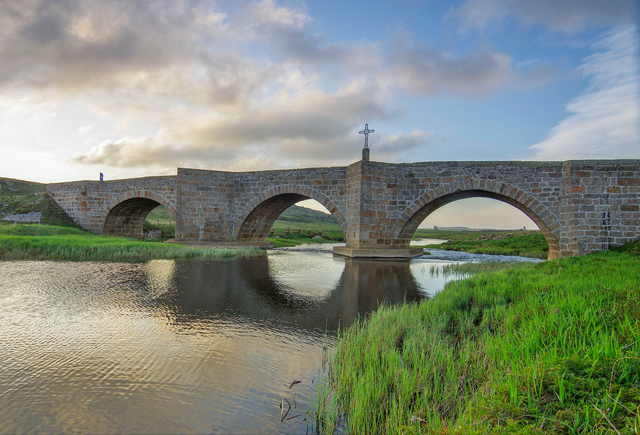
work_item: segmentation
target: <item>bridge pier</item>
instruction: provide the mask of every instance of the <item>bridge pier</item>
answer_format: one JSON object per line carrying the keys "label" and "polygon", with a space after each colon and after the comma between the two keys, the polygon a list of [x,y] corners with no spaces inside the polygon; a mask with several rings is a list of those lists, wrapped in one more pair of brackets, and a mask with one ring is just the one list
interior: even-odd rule
{"label": "bridge pier", "polygon": [[334,254],[354,258],[378,258],[401,259],[408,259],[420,257],[423,255],[423,248],[363,248],[351,248],[347,246],[340,247],[334,247],[333,250]]}

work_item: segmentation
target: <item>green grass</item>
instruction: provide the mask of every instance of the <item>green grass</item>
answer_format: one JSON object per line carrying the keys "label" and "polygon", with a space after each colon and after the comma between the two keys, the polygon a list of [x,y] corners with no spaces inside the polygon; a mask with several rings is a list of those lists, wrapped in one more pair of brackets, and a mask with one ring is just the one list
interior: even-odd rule
{"label": "green grass", "polygon": [[19,197],[25,196],[28,197],[34,197],[34,195],[46,192],[46,184],[13,179],[0,177],[0,200],[15,200]]}
{"label": "green grass", "polygon": [[[414,238],[427,238],[448,239],[448,243],[437,245],[426,245],[424,247],[467,252],[477,254],[506,255],[517,255],[527,257],[544,259],[548,258],[548,245],[544,236],[541,232],[537,231],[524,232],[520,231],[447,231],[418,229]],[[479,240],[484,236],[496,236],[503,237],[495,240]],[[514,235],[508,238],[506,234]]]}
{"label": "green grass", "polygon": [[[302,207],[292,206],[280,215],[272,227],[268,240],[274,243],[274,247],[291,247],[306,243],[344,242],[344,236],[340,227],[332,216],[324,213]],[[323,239],[313,239],[313,235],[319,235],[321,232]],[[279,235],[279,239],[274,237]]]}
{"label": "green grass", "polygon": [[52,198],[45,194],[47,185],[33,182],[3,178],[0,178],[0,218],[13,214],[22,214],[32,212],[41,212],[42,216],[41,223],[46,225],[67,226],[79,228],[72,220],[58,205]]}
{"label": "green grass", "polygon": [[175,239],[175,222],[169,210],[163,206],[159,206],[152,210],[147,216],[143,227],[143,231],[152,230],[162,230],[162,236],[159,240]]}
{"label": "green grass", "polygon": [[431,301],[393,308],[383,307],[367,319],[362,319],[339,335],[335,354],[330,366],[328,382],[320,392],[315,404],[325,427],[331,430],[343,414],[347,415],[348,433],[511,434],[617,434],[637,434],[640,428],[640,258],[637,244],[619,250],[534,264],[524,264],[488,272],[494,267],[474,266],[457,272],[474,274],[471,278],[452,282]]}
{"label": "green grass", "polygon": [[255,248],[236,248],[232,249],[189,247],[174,244],[146,242],[126,238],[107,236],[97,236],[75,228],[40,225],[6,225],[0,225],[0,260],[62,260],[85,261],[143,261],[151,259],[181,259],[185,258],[216,259],[242,257],[264,254],[262,250]]}

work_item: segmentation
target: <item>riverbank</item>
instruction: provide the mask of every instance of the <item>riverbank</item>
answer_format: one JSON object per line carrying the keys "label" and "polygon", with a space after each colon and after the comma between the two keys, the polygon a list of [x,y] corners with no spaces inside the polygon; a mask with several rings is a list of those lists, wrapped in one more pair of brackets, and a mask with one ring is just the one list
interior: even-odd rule
{"label": "riverbank", "polygon": [[0,225],[0,260],[59,260],[82,261],[143,261],[153,259],[183,259],[188,258],[211,259],[237,258],[264,254],[263,250],[256,248],[236,248],[232,249],[188,247],[179,245],[108,236],[98,236],[77,228],[63,227],[47,225]]}
{"label": "riverbank", "polygon": [[524,263],[506,266],[503,270],[485,273],[483,264],[465,265],[465,272],[476,272],[471,278],[450,283],[431,301],[394,308],[384,308],[340,334],[335,354],[330,367],[330,385],[319,395],[324,398],[316,408],[327,425],[335,425],[341,414],[348,414],[348,433],[407,433],[460,434],[513,433],[637,433],[640,423],[640,259],[638,253],[640,242],[615,252],[606,252],[536,264]]}
{"label": "riverbank", "polygon": [[517,256],[542,259],[548,259],[548,245],[543,234],[538,231],[515,231],[511,232],[505,231],[454,231],[420,230],[415,232],[429,238],[446,239],[446,243],[438,245],[424,245],[423,247],[429,250],[433,248],[477,254],[512,256]]}

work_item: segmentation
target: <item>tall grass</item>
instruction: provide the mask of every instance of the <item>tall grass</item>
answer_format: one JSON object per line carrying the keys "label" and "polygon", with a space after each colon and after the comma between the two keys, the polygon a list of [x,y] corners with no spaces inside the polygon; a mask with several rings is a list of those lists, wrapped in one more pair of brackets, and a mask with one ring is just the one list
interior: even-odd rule
{"label": "tall grass", "polygon": [[548,257],[548,245],[542,233],[538,232],[532,232],[526,233],[518,232],[513,236],[500,239],[490,240],[480,240],[478,235],[475,240],[470,238],[457,240],[451,240],[447,243],[439,245],[430,245],[440,249],[461,251],[478,254],[503,255],[517,255],[527,257],[545,259]]}
{"label": "tall grass", "polygon": [[331,428],[346,413],[349,433],[520,434],[555,433],[585,434],[589,433],[636,434],[640,432],[640,257],[629,253],[607,252],[489,272],[477,272],[469,279],[451,282],[432,301],[392,308],[384,307],[367,319],[359,321],[340,335],[323,395],[326,402],[320,406],[322,420]]}
{"label": "tall grass", "polygon": [[0,230],[0,259],[7,260],[64,260],[85,261],[89,260],[112,261],[141,261],[151,259],[181,259],[185,258],[218,259],[260,255],[265,252],[256,248],[211,248],[191,247],[162,243],[141,242],[137,240],[118,237],[100,236],[94,235],[81,230],[72,228],[37,225],[1,225]]}

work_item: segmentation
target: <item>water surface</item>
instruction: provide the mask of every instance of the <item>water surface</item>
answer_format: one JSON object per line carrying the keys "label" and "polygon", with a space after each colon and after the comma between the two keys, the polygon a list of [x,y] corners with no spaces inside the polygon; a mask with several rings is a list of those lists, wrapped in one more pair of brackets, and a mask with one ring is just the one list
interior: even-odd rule
{"label": "water surface", "polygon": [[[409,262],[354,260],[335,256],[326,251],[274,251],[262,257],[225,261],[188,261],[156,260],[145,263],[69,262],[0,262],[0,355],[0,433],[49,433],[72,432],[99,433],[299,433],[308,429],[302,416],[281,423],[279,406],[282,396],[292,399],[295,393],[297,408],[306,409],[307,397],[313,392],[324,349],[332,348],[336,331],[384,303],[395,304],[423,300],[443,288],[446,278],[429,274],[430,266],[447,263],[419,260]],[[293,380],[303,381],[289,390]]]}

